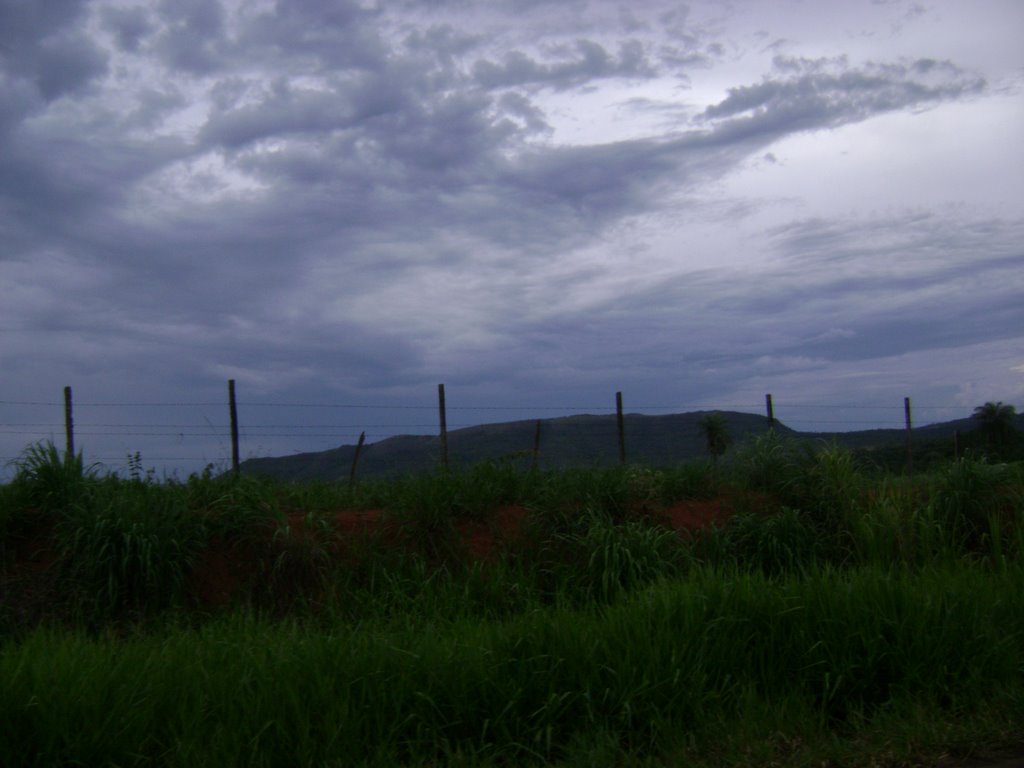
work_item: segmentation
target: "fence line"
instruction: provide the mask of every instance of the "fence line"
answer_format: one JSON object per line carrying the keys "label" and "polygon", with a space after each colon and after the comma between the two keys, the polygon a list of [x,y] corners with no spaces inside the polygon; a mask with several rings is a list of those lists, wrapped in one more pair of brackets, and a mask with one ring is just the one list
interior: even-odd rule
{"label": "fence line", "polygon": [[[71,388],[65,387],[63,400],[0,400],[0,406],[19,407],[64,407],[64,422],[36,421],[0,423],[0,435],[39,435],[41,430],[65,428],[66,451],[74,453],[74,437],[126,437],[230,439],[232,468],[238,470],[240,440],[333,438],[355,442],[357,433],[364,442],[367,429],[384,430],[388,432],[370,436],[371,440],[387,438],[404,430],[438,430],[445,437],[449,428],[456,429],[480,425],[479,421],[447,422],[446,411],[467,413],[476,412],[588,413],[598,415],[611,415],[611,402],[589,406],[515,405],[447,405],[444,400],[444,386],[439,384],[439,403],[428,405],[373,403],[278,402],[236,400],[234,382],[230,379],[228,398],[229,423],[205,419],[203,423],[116,422],[108,420],[76,422],[72,409]],[[910,398],[905,398],[903,404],[873,405],[850,403],[781,403],[782,412],[805,412],[807,417],[786,418],[781,422],[788,426],[815,424],[814,432],[827,432],[824,426],[862,427],[866,429],[898,429],[896,412],[904,411],[908,464],[912,459]],[[440,406],[439,422],[403,421],[388,423],[324,423],[305,425],[263,422],[245,425],[238,422],[238,409],[298,409],[420,411],[433,410]],[[751,413],[767,413],[769,427],[779,420],[771,395],[767,394],[763,403],[724,404],[690,403],[632,406],[630,413],[641,411],[685,412],[735,410]],[[200,401],[102,402],[74,402],[75,408],[224,408],[225,402]],[[893,427],[877,427],[878,421],[852,418],[820,418],[810,415],[822,410],[893,412]],[[620,460],[625,461],[626,437],[624,433],[622,395],[620,391],[615,398],[616,427],[609,428],[607,436],[618,436]],[[206,456],[165,456],[149,460],[171,462],[206,460]],[[914,404],[918,411],[963,409],[960,405]],[[124,456],[117,459],[101,457],[100,461],[124,461]],[[18,458],[0,456],[0,462]]]}
{"label": "fence line", "polygon": [[[409,405],[380,403],[360,404],[314,403],[290,403],[240,400],[238,404],[250,407],[277,408],[373,409],[396,410],[436,410],[437,404]],[[610,406],[605,403],[587,406],[551,405],[508,406],[496,405],[446,406],[448,411],[459,410],[475,411],[484,410],[517,411],[608,411]],[[141,402],[77,402],[78,407],[223,407],[226,403],[209,401]],[[658,405],[642,404],[631,406],[639,410],[673,410],[682,408],[689,410],[762,409],[763,403],[722,404],[702,403],[679,403],[671,405]],[[783,408],[870,410],[904,410],[904,405],[877,405],[842,403],[798,403],[784,402]],[[0,405],[33,406],[62,406],[64,401],[34,401],[0,400]],[[964,407],[958,403],[914,405],[915,410],[926,409],[944,410]]]}

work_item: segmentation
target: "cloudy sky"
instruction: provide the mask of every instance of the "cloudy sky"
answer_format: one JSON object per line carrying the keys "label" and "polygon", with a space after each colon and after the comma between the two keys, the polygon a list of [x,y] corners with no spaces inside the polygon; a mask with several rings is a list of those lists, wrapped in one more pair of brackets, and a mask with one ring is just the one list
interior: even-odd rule
{"label": "cloudy sky", "polygon": [[780,419],[798,429],[902,426],[904,396],[912,397],[918,424],[964,416],[987,399],[1024,405],[1024,6],[1019,0],[633,0],[393,0],[0,0],[0,457],[11,458],[37,438],[63,439],[62,388],[73,386],[79,447],[112,465],[138,450],[146,466],[183,471],[228,458],[226,380],[237,380],[244,455],[281,455],[394,434],[435,431],[437,383],[445,382],[450,426],[612,409],[621,389],[627,410],[649,413],[717,408],[760,412],[770,391]]}

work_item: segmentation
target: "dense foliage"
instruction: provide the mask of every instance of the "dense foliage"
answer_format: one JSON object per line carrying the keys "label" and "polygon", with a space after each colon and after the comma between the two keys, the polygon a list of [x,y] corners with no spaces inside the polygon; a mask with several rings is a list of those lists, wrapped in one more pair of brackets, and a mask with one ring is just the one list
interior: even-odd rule
{"label": "dense foliage", "polygon": [[[0,764],[237,765],[780,764],[902,764],[947,752],[1024,743],[1024,465],[992,463],[969,455],[914,475],[883,473],[834,445],[809,447],[770,433],[744,441],[720,461],[660,469],[632,466],[584,471],[524,472],[500,463],[376,482],[287,484],[207,473],[160,482],[137,466],[127,477],[105,476],[45,444],[28,449],[13,481],[0,489]],[[201,601],[194,580],[218,552],[236,587],[225,601]],[[718,524],[700,531],[676,530],[668,523],[679,505],[717,509]],[[486,531],[493,547],[484,554],[467,545],[466,531]],[[338,510],[360,511],[373,526],[343,528]]]}

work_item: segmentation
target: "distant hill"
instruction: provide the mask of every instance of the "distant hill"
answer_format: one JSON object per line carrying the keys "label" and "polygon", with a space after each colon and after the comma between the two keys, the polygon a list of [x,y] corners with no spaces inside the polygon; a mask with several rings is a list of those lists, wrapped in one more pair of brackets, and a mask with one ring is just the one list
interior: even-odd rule
{"label": "distant hill", "polygon": [[[541,420],[538,466],[541,470],[611,465],[619,460],[616,415],[580,415]],[[656,416],[629,414],[623,416],[627,459],[631,463],[663,467],[708,456],[698,422],[711,411],[697,412]],[[537,419],[466,427],[448,432],[449,462],[453,468],[468,467],[485,460],[509,461],[525,469],[530,466]],[[400,435],[362,446],[357,473],[359,477],[382,477],[434,470],[442,461],[439,436]],[[253,458],[240,463],[241,472],[288,481],[330,480],[348,479],[356,446],[344,445],[334,449],[279,457]],[[795,431],[776,420],[775,429],[779,434],[807,440],[822,440],[860,451],[888,451],[899,457],[897,449],[905,444],[904,429],[882,429],[836,433]],[[913,429],[914,445],[948,444],[951,453],[954,432],[968,433],[977,427],[970,418]],[[767,417],[730,411],[715,411],[725,417],[728,430],[735,444],[768,430]],[[1024,429],[1024,420],[1018,417],[1018,425]]]}
{"label": "distant hill", "polygon": [[[542,469],[599,466],[617,462],[619,454],[616,415],[578,415],[541,420],[538,467]],[[697,424],[709,411],[659,416],[624,414],[627,459],[631,462],[653,465],[668,465],[706,455],[705,443]],[[463,428],[448,432],[449,462],[452,467],[466,467],[488,459],[511,461],[526,468],[530,466],[537,420],[524,420]],[[359,477],[376,477],[432,470],[440,464],[441,448],[439,436],[400,435],[362,446],[358,468]],[[356,446],[345,445],[331,450],[272,458],[256,458],[241,462],[240,471],[293,481],[348,479]],[[769,423],[764,416],[733,412],[719,412],[727,421],[729,433],[735,441],[766,431]],[[792,431],[776,422],[776,429],[788,433]]]}

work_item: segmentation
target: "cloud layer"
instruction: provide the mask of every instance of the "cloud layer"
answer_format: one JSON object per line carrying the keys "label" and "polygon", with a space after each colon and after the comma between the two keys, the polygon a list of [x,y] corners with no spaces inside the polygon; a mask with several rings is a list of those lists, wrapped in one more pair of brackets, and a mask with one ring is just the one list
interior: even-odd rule
{"label": "cloud layer", "polygon": [[[126,3],[49,0],[0,8],[0,223],[5,424],[44,419],[19,403],[55,398],[67,383],[97,402],[218,400],[229,376],[254,402],[428,403],[435,383],[445,380],[467,406],[553,407],[602,402],[622,388],[637,402],[684,408],[691,403],[759,403],[764,392],[784,386],[791,402],[882,404],[912,393],[952,411],[984,399],[1022,400],[1024,257],[1020,144],[1020,87],[1024,61],[1003,30],[1024,18],[1015,2],[992,4],[968,20],[993,36],[983,55],[956,42],[962,11],[955,2],[866,4],[842,35],[793,6],[650,3],[560,2],[388,4],[319,1]],[[131,439],[96,436],[100,454],[132,447]],[[12,456],[26,441],[27,430],[5,437],[1,453]],[[295,444],[269,440],[258,450],[278,452]],[[856,371],[874,372],[867,388]]]}

